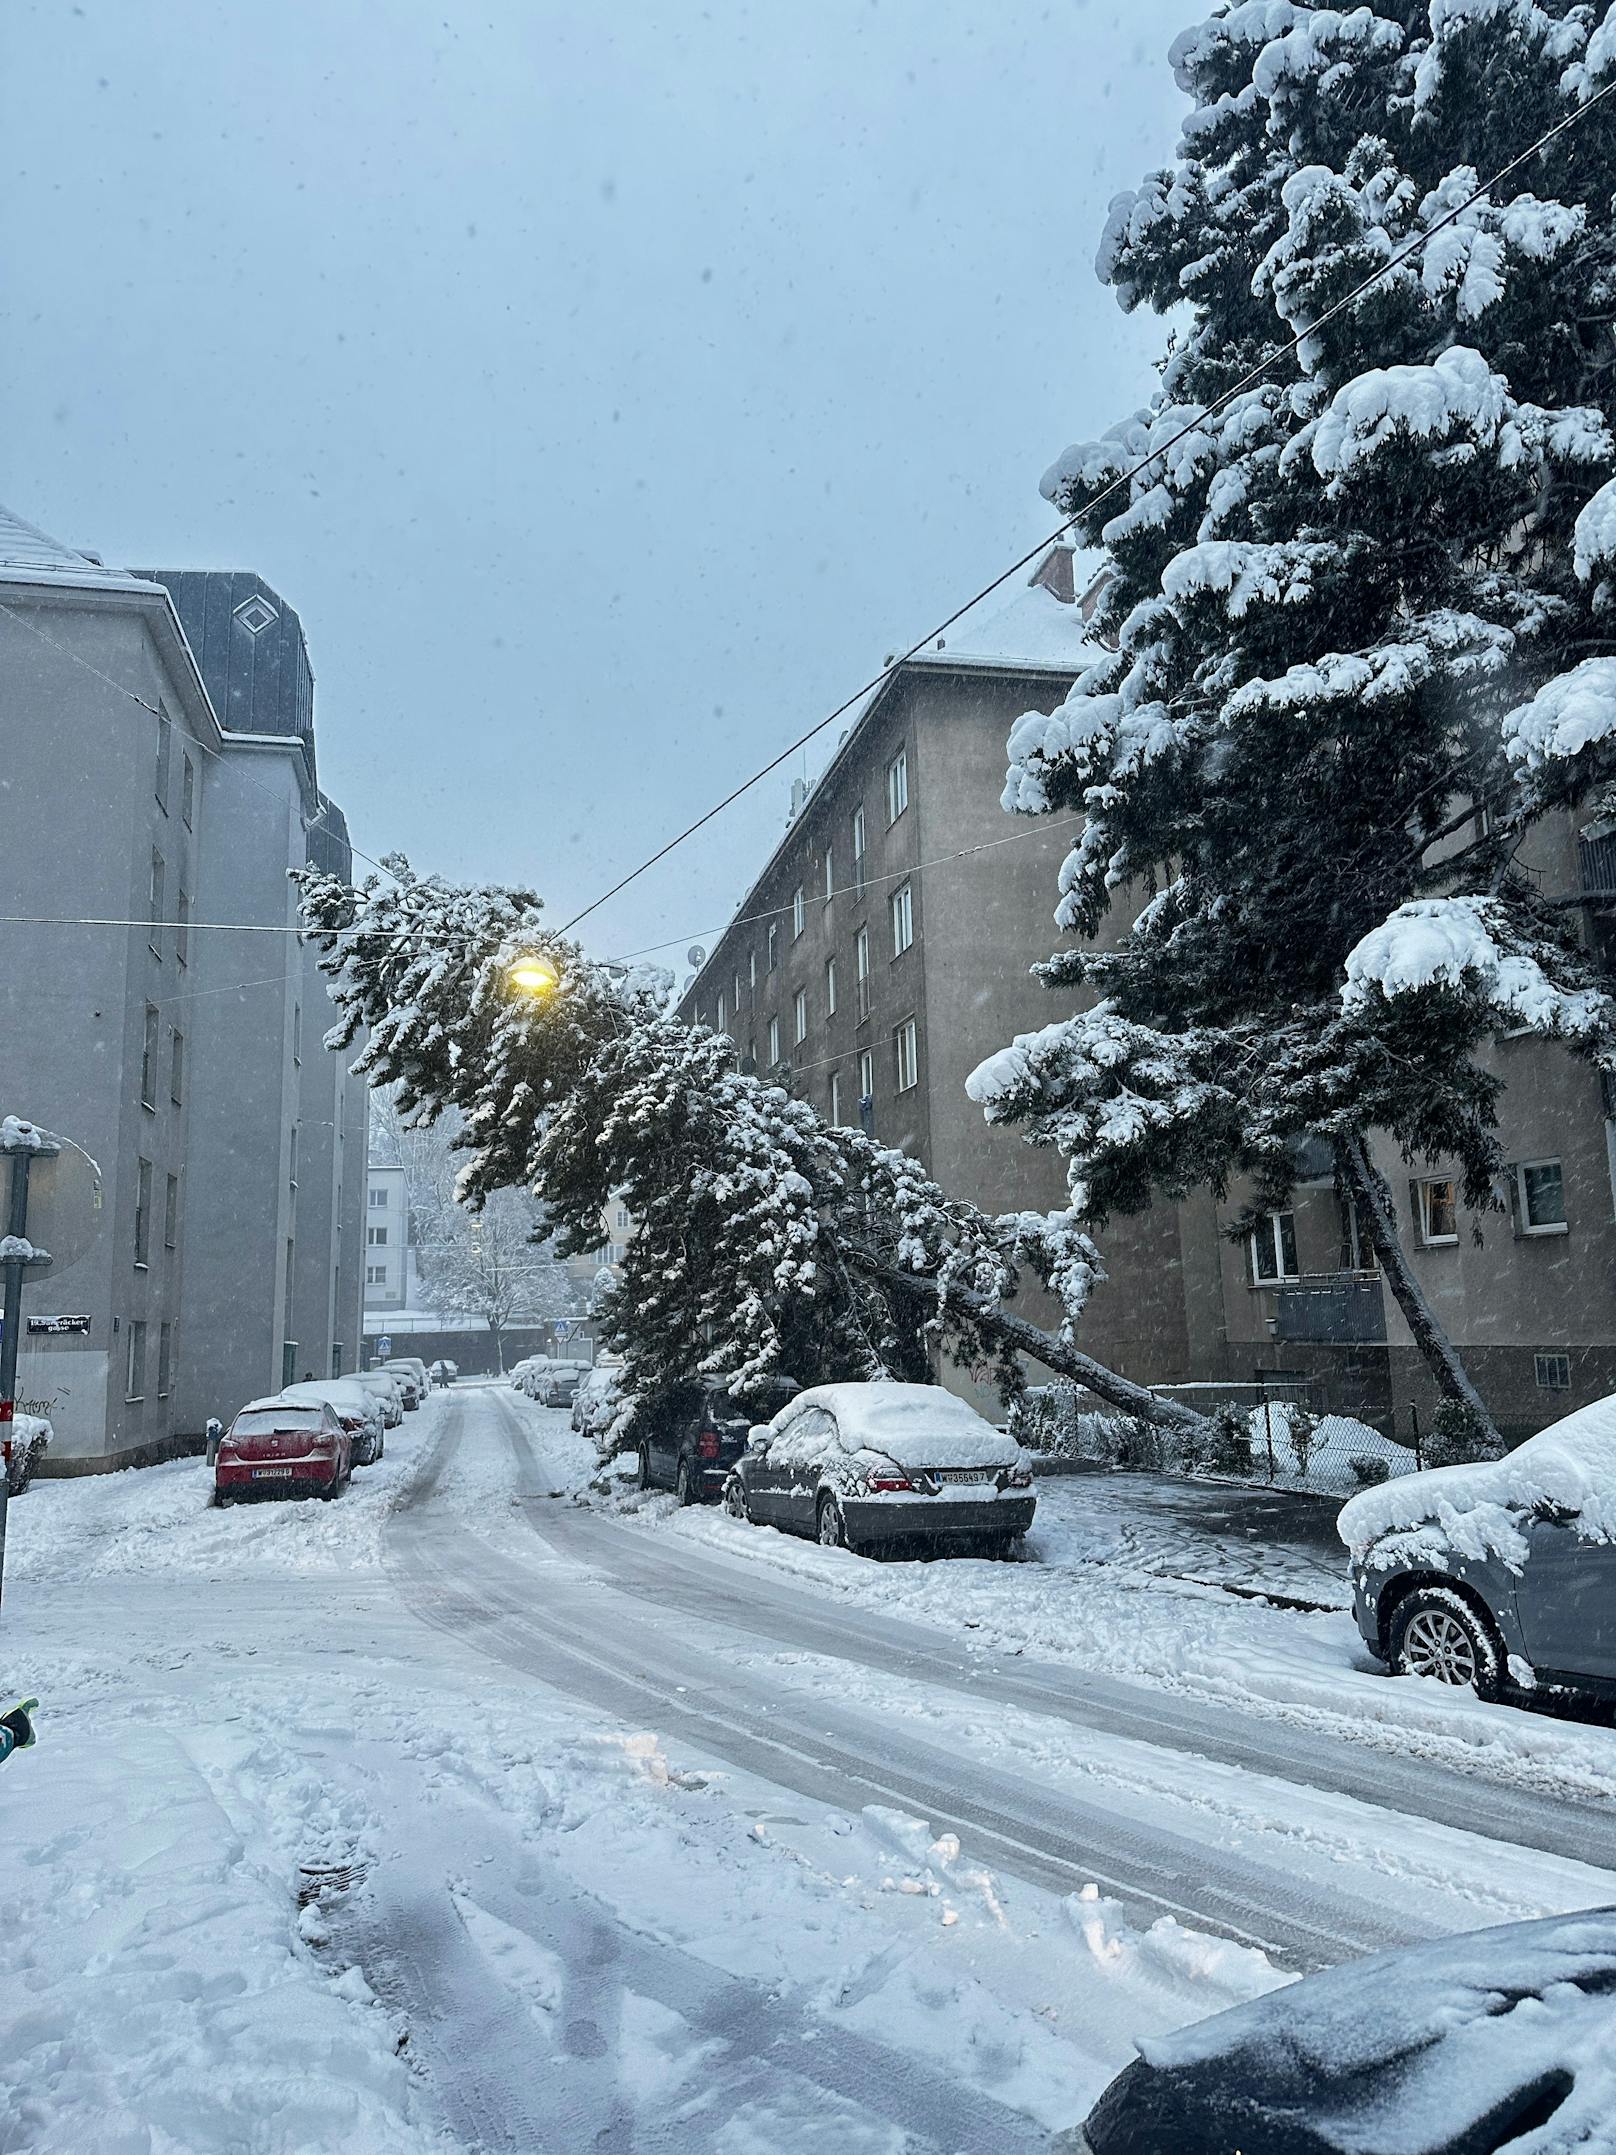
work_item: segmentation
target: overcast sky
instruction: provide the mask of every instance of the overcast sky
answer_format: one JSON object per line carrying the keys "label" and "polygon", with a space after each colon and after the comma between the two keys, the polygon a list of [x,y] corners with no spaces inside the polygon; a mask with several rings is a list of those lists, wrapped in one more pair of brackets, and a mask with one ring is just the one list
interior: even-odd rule
{"label": "overcast sky", "polygon": [[[1160,324],[1122,315],[1090,266],[1108,200],[1171,154],[1181,107],[1164,55],[1198,0],[845,0],[687,5],[244,0],[6,0],[0,11],[1,502],[58,537],[120,561],[255,568],[299,609],[313,653],[321,777],[371,854],[396,849],[451,878],[532,881],[562,920],[795,736],[1050,526],[1037,478],[1069,439],[1097,431],[1148,395]],[[711,939],[783,825],[784,772],[590,921],[595,951]]]}

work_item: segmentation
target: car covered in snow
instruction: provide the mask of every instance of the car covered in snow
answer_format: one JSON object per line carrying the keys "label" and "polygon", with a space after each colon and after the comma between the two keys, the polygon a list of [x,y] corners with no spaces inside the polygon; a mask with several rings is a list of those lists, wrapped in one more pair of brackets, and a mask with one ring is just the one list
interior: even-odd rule
{"label": "car covered in snow", "polygon": [[571,1406],[592,1365],[583,1361],[548,1358],[535,1365],[526,1389],[537,1402],[548,1407]]}
{"label": "car covered in snow", "polygon": [[354,1466],[367,1466],[383,1455],[386,1423],[383,1402],[376,1394],[349,1377],[323,1380],[308,1380],[283,1388],[280,1398],[295,1404],[329,1404],[351,1440]]}
{"label": "car covered in snow", "polygon": [[408,1387],[413,1387],[414,1398],[406,1397],[406,1409],[419,1405],[431,1389],[430,1380],[425,1363],[416,1357],[393,1357],[383,1363],[382,1368],[400,1378]]}
{"label": "car covered in snow", "polygon": [[610,1448],[610,1433],[621,1403],[620,1373],[617,1369],[596,1366],[581,1381],[573,1399],[570,1420],[573,1430],[590,1438],[602,1452]]}
{"label": "car covered in snow", "polygon": [[[629,1436],[636,1462],[636,1483],[641,1489],[672,1489],[682,1505],[719,1500],[745,1452],[759,1402],[745,1403],[732,1396],[727,1379],[719,1377],[679,1384],[639,1409]],[[779,1381],[768,1403],[794,1395],[795,1388]]]}
{"label": "car covered in snow", "polygon": [[1616,1699],[1616,1396],[1570,1414],[1496,1461],[1426,1470],[1365,1491],[1342,1507],[1337,1529],[1350,1551],[1356,1622],[1370,1650],[1396,1673],[1431,1676],[1489,1699],[1548,1686]]}
{"label": "car covered in snow", "polygon": [[353,1443],[335,1410],[326,1401],[295,1402],[280,1398],[264,1398],[250,1402],[236,1413],[220,1441],[214,1463],[216,1500],[223,1503],[259,1496],[308,1495],[335,1497],[349,1484],[353,1465]]}
{"label": "car covered in snow", "polygon": [[1368,2155],[1489,2155],[1496,2150],[1588,2150],[1612,2147],[1611,2058],[1616,2049],[1616,1909],[1598,1908],[1467,1933],[1347,1962],[1139,2045],[1141,2054],[1104,2091],[1081,2128],[1056,2138],[1065,2155]]}
{"label": "car covered in snow", "polygon": [[537,1372],[548,1363],[548,1356],[537,1355],[523,1358],[510,1369],[508,1381],[512,1387],[532,1397],[530,1386]]}
{"label": "car covered in snow", "polygon": [[405,1386],[396,1374],[383,1368],[353,1373],[342,1381],[357,1385],[377,1399],[382,1408],[385,1428],[397,1427],[402,1421],[405,1408]]}
{"label": "car covered in snow", "polygon": [[817,1538],[823,1545],[853,1549],[918,1546],[997,1555],[1011,1553],[1033,1522],[1035,1503],[1029,1459],[1018,1444],[941,1386],[900,1383],[826,1384],[800,1393],[767,1424],[755,1429],[723,1486],[725,1509],[738,1518]]}

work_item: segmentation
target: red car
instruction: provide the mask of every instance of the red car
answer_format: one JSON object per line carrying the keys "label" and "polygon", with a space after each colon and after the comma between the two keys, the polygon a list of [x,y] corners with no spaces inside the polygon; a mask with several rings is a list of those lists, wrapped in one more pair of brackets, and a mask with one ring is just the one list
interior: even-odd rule
{"label": "red car", "polygon": [[215,1499],[222,1504],[244,1497],[314,1494],[335,1498],[349,1483],[353,1464],[352,1438],[328,1403],[296,1403],[270,1398],[253,1402],[239,1410],[220,1442],[215,1463]]}

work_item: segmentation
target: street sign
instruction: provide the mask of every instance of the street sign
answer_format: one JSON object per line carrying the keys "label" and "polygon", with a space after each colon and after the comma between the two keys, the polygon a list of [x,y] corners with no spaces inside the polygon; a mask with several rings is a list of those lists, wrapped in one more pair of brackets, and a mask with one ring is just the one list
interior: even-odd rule
{"label": "street sign", "polygon": [[77,1334],[88,1335],[91,1329],[91,1317],[87,1314],[65,1314],[52,1316],[31,1316],[26,1319],[26,1331],[30,1334]]}
{"label": "street sign", "polygon": [[54,1279],[88,1255],[101,1234],[106,1218],[104,1189],[100,1168],[87,1152],[71,1142],[64,1142],[59,1153],[31,1157],[28,1191],[28,1240],[51,1256],[50,1275]]}
{"label": "street sign", "polygon": [[393,1342],[391,1336],[384,1333],[379,1336],[377,1342],[377,1352],[384,1359],[390,1356]]}
{"label": "street sign", "polygon": [[571,1322],[565,1319],[556,1321],[553,1327],[555,1339],[558,1344],[563,1344],[570,1338],[572,1330]]}

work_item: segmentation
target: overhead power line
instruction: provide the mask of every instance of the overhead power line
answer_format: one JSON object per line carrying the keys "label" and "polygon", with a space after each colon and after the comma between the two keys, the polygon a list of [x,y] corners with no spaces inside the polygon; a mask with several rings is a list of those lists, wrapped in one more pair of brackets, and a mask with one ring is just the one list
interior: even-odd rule
{"label": "overhead power line", "polygon": [[972,609],[1067,534],[1083,519],[1156,463],[1354,304],[1362,294],[1407,262],[1435,236],[1616,93],[1616,78],[1538,137],[1535,141],[1368,273],[1309,326],[1248,369],[1232,385],[1141,460],[1116,477],[1036,545],[1022,554],[773,758],[562,925],[565,934],[648,872],[875,690],[897,668],[916,657]]}

